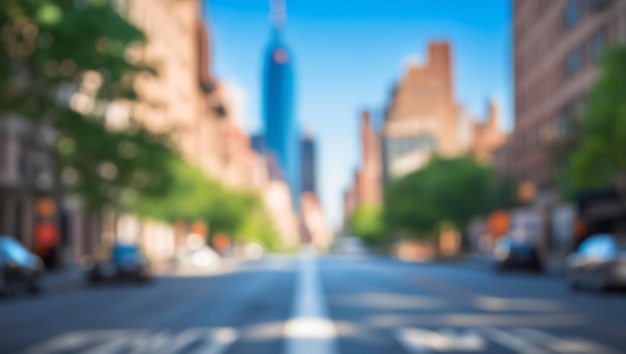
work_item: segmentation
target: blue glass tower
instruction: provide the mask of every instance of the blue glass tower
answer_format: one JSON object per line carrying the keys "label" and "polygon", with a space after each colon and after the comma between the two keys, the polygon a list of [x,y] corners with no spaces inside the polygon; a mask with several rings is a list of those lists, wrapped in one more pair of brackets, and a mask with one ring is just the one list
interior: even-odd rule
{"label": "blue glass tower", "polygon": [[272,8],[272,37],[266,52],[263,83],[263,108],[265,148],[274,155],[283,174],[291,190],[293,203],[296,209],[299,209],[301,160],[299,127],[294,115],[294,79],[291,53],[283,41],[282,30],[285,16],[284,5],[281,1],[274,1]]}

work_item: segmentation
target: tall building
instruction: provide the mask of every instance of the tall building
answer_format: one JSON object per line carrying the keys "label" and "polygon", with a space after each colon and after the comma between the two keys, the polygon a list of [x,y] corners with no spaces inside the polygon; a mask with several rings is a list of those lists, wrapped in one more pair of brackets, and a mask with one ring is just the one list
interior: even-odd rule
{"label": "tall building", "polygon": [[399,177],[418,168],[426,163],[433,151],[445,156],[455,156],[467,148],[458,140],[460,108],[454,98],[454,94],[451,47],[447,42],[431,42],[428,47],[428,59],[424,65],[411,64],[405,74],[396,85],[387,108],[383,130],[383,148],[385,176],[387,180]]}
{"label": "tall building", "polygon": [[540,203],[553,201],[558,198],[554,179],[555,173],[566,155],[576,143],[575,132],[581,121],[583,102],[599,73],[595,64],[606,48],[613,44],[626,42],[626,1],[594,0],[565,0],[561,1],[517,0],[514,4],[514,20],[513,24],[514,44],[515,110],[514,133],[508,144],[499,151],[498,169],[514,178],[517,182],[534,191],[532,199]]}
{"label": "tall building", "polygon": [[379,139],[378,135],[373,129],[371,116],[369,112],[365,110],[361,117],[361,167],[356,176],[358,180],[357,186],[358,186],[357,197],[359,205],[374,205],[382,203],[382,171]]}
{"label": "tall building", "polygon": [[317,177],[316,154],[316,142],[311,132],[305,132],[302,137],[301,144],[301,151],[302,155],[301,166],[301,175],[302,179],[301,186],[303,193],[309,192],[317,196]]}
{"label": "tall building", "polygon": [[266,51],[263,84],[263,107],[264,129],[264,141],[266,149],[275,156],[279,166],[283,173],[291,191],[293,203],[297,210],[300,202],[300,173],[301,168],[300,141],[299,128],[294,115],[294,79],[291,54],[283,39],[283,28],[285,20],[285,7],[283,1],[274,1],[272,8],[272,37]]}
{"label": "tall building", "polygon": [[428,47],[428,61],[421,65],[412,63],[394,88],[380,127],[374,114],[374,120],[369,112],[364,112],[361,118],[360,138],[362,147],[360,166],[355,172],[352,183],[344,194],[344,227],[356,208],[363,205],[374,205],[382,203],[384,186],[392,180],[401,177],[426,165],[434,153],[447,158],[466,154],[484,162],[492,162],[494,153],[506,140],[507,136],[500,126],[500,113],[494,100],[489,101],[486,119],[480,119],[470,116],[454,98],[454,83],[452,69],[452,50],[448,42],[431,42]]}
{"label": "tall building", "polygon": [[382,162],[380,146],[380,138],[373,126],[371,115],[369,111],[365,111],[361,114],[360,121],[360,127],[361,159],[360,166],[354,173],[352,185],[344,193],[344,228],[347,228],[349,220],[352,214],[359,206],[370,205],[380,205],[382,202],[382,190],[383,186],[382,171]]}

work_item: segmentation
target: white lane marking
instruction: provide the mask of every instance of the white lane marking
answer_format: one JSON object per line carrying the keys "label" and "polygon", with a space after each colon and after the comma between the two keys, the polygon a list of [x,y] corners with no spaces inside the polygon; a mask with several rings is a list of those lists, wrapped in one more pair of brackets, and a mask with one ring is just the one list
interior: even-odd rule
{"label": "white lane marking", "polygon": [[299,273],[296,288],[294,305],[291,318],[285,325],[284,329],[285,345],[283,349],[283,354],[334,354],[338,352],[337,343],[337,331],[333,322],[329,319],[317,267],[315,253],[311,248],[303,248],[300,255]]}
{"label": "white lane marking", "polygon": [[469,352],[480,352],[485,350],[486,344],[482,338],[472,330],[461,331],[448,328],[437,331],[423,329],[409,328],[399,328],[394,333],[397,340],[406,351],[412,354],[424,354],[434,352],[452,352],[456,351]]}
{"label": "white lane marking", "polygon": [[104,331],[72,332],[58,336],[28,348],[25,352],[27,354],[51,353],[76,350],[87,347],[96,343],[113,338],[119,335],[123,335],[125,331],[110,331],[106,330]]}
{"label": "white lane marking", "polygon": [[538,346],[524,339],[512,334],[508,333],[504,331],[493,328],[481,328],[481,331],[486,335],[493,341],[507,348],[516,353],[523,354],[548,354],[549,352]]}
{"label": "white lane marking", "polygon": [[93,347],[88,350],[81,351],[81,353],[92,354],[106,354],[117,353],[121,351],[128,346],[128,343],[133,339],[129,334],[125,334],[120,336],[112,338],[104,343],[97,346]]}
{"label": "white lane marking", "polygon": [[603,345],[581,338],[575,337],[564,339],[555,336],[535,329],[524,328],[516,330],[513,332],[533,343],[544,346],[558,353],[567,354],[584,354],[588,353],[601,354],[617,354],[617,352]]}
{"label": "white lane marking", "polygon": [[160,348],[162,348],[166,346],[168,342],[168,337],[167,332],[163,331],[155,333],[151,333],[146,331],[140,335],[133,337],[131,342],[129,346],[129,354],[140,354],[148,352],[158,352]]}
{"label": "white lane marking", "polygon": [[115,330],[81,331],[73,332],[56,337],[27,349],[26,354],[44,354],[76,352],[95,354],[103,353],[107,354],[121,352],[136,354],[149,354],[154,353],[175,354],[190,349],[197,353],[222,354],[239,338],[238,332],[231,328],[192,328],[179,332],[143,330]]}
{"label": "white lane marking", "polygon": [[192,353],[203,354],[222,354],[239,338],[239,334],[234,329],[230,328],[217,328],[209,331],[208,336],[211,340],[210,342],[203,345],[193,350]]}

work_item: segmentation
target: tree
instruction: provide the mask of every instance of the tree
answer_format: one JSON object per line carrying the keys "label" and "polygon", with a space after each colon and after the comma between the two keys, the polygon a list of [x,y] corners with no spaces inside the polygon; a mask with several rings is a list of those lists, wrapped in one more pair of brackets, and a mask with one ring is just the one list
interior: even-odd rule
{"label": "tree", "polygon": [[626,177],[626,122],[626,64],[626,47],[621,46],[608,50],[601,62],[601,74],[591,91],[586,102],[580,146],[573,154],[570,169],[574,182],[578,188],[597,189],[604,189],[616,187],[624,192]]}
{"label": "tree", "polygon": [[274,250],[279,248],[279,238],[272,224],[265,211],[259,196],[254,192],[242,190],[233,190],[225,187],[218,181],[207,177],[201,170],[181,159],[177,158],[171,160],[167,168],[172,171],[171,186],[165,195],[150,195],[143,193],[133,203],[128,205],[129,210],[138,213],[141,217],[167,221],[171,223],[182,220],[207,222],[211,235],[222,233],[229,235],[236,242],[244,243],[256,242]]}
{"label": "tree", "polygon": [[59,167],[60,178],[68,184],[70,190],[81,195],[90,209],[97,209],[105,205],[117,206],[121,200],[136,193],[158,194],[165,192],[171,179],[165,165],[173,155],[165,137],[152,135],[136,122],[123,131],[109,131],[105,124],[106,108],[113,102],[142,102],[134,89],[134,80],[141,75],[154,75],[154,70],[137,59],[137,51],[146,40],[144,34],[120,15],[109,0],[3,0],[0,4],[0,93],[0,119],[11,117],[28,120],[35,126],[50,126],[58,134]]}
{"label": "tree", "polygon": [[509,205],[512,201],[511,189],[507,182],[497,177],[490,168],[479,163],[468,157],[463,157],[448,159],[434,157],[427,166],[396,181],[392,182],[386,193],[384,212],[385,221],[392,231],[408,233],[413,236],[422,237],[429,236],[437,233],[442,225],[451,225],[461,230],[473,216],[484,214]]}
{"label": "tree", "polygon": [[383,210],[381,205],[362,205],[357,208],[350,217],[349,224],[351,235],[361,238],[368,244],[372,246],[384,242],[387,234],[386,227],[383,218]]}

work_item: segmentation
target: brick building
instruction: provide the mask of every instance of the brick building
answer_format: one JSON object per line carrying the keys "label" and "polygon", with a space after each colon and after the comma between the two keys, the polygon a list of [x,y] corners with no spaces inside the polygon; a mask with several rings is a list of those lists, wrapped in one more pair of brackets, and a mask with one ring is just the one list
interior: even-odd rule
{"label": "brick building", "polygon": [[445,42],[429,43],[427,61],[424,65],[411,64],[407,71],[394,88],[387,109],[382,134],[385,177],[387,179],[399,177],[424,165],[431,153],[435,151],[444,156],[455,156],[467,148],[461,144],[458,138],[458,126],[461,109],[454,99],[451,45]]}
{"label": "brick building", "polygon": [[532,185],[537,192],[533,199],[540,203],[558,200],[555,183],[555,172],[565,160],[564,157],[576,143],[576,130],[580,126],[583,101],[598,76],[598,70],[595,63],[607,47],[616,43],[624,43],[626,39],[626,2],[607,0],[561,0],[557,1],[517,0],[514,4],[514,19],[513,23],[514,45],[515,108],[514,132],[508,143],[497,152],[497,167],[499,171],[514,178],[519,184]]}
{"label": "brick building", "polygon": [[434,152],[444,157],[453,157],[465,154],[471,155],[482,161],[491,162],[495,150],[503,144],[507,137],[500,126],[500,114],[495,101],[489,101],[486,118],[482,120],[470,116],[454,97],[454,79],[452,67],[452,47],[446,42],[431,42],[428,47],[428,60],[422,65],[411,64],[394,88],[386,110],[381,132],[376,132],[372,125],[370,114],[366,111],[361,118],[361,144],[362,148],[361,167],[356,171],[353,182],[344,195],[344,221],[348,221],[350,216],[355,209],[362,205],[382,203],[384,186],[391,180],[405,175],[426,165]]}

